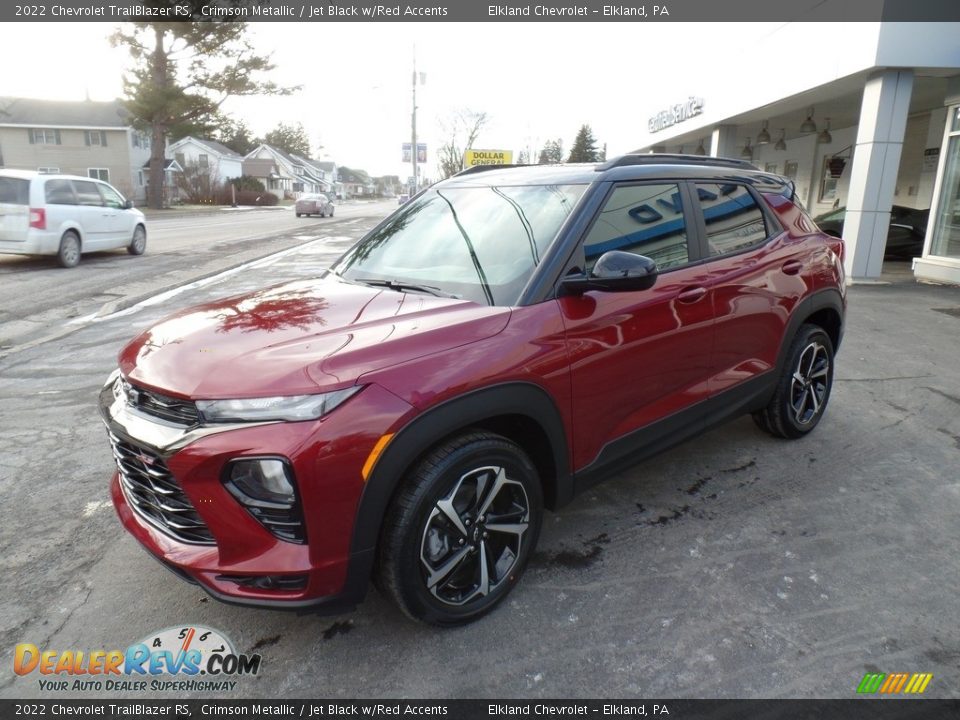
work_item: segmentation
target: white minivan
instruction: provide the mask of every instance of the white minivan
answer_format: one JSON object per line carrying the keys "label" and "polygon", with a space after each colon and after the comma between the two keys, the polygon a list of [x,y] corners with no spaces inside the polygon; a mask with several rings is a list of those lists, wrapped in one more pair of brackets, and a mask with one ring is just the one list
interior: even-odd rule
{"label": "white minivan", "polygon": [[0,253],[39,255],[56,255],[62,267],[73,267],[78,264],[82,253],[123,248],[133,255],[142,255],[146,247],[146,227],[144,215],[109,184],[92,178],[15,170],[0,170]]}

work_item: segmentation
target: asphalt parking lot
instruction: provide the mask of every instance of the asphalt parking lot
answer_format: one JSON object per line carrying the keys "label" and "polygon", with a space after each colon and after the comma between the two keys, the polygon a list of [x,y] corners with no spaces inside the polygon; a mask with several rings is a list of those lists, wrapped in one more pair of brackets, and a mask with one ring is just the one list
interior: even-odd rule
{"label": "asphalt parking lot", "polygon": [[[472,697],[563,698],[590,697],[711,698],[852,697],[865,672],[931,672],[927,697],[960,697],[960,581],[960,289],[904,283],[851,287],[848,323],[829,411],[814,434],[797,442],[774,441],[745,417],[629,470],[547,517],[537,553],[525,578],[500,609],[469,627],[444,631],[412,624],[374,592],[354,613],[326,618],[221,605],[162,569],[122,530],[106,500],[112,459],[95,407],[96,392],[114,364],[117,351],[138,329],[188,304],[316,271],[351,240],[344,234],[321,238],[274,260],[83,327],[70,335],[0,358],[0,490],[6,502],[0,536],[6,591],[0,602],[2,697],[52,697],[32,678],[11,673],[14,644],[27,641],[51,649],[119,649],[159,629],[194,622],[223,630],[241,651],[262,653],[263,670],[221,697],[300,698]],[[56,697],[92,697],[89,693],[67,691]]]}

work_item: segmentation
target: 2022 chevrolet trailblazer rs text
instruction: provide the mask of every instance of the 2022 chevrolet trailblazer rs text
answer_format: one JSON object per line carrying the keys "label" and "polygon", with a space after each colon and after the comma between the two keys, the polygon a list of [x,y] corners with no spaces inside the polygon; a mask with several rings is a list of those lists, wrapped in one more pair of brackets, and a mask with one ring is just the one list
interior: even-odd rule
{"label": "2022 chevrolet trailblazer rs text", "polygon": [[186,310],[149,329],[125,347],[99,398],[117,465],[110,492],[122,524],[145,548],[173,571],[221,600],[258,606],[339,610],[361,602],[372,579],[409,617],[450,626],[476,619],[500,603],[521,576],[536,544],[544,510],[559,508],[602,478],[733,417],[751,412],[761,428],[780,438],[802,438],[820,422],[828,402],[846,306],[841,240],[821,233],[795,199],[793,184],[741,161],[670,155],[636,155],[599,165],[485,166],[469,169],[420,193],[372,229],[324,274]]}

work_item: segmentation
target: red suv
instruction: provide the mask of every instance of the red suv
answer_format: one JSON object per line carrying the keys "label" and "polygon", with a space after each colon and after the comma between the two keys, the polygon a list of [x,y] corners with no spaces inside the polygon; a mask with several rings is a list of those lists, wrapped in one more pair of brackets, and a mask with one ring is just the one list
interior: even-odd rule
{"label": "red suv", "polygon": [[143,333],[125,348],[99,399],[118,467],[111,494],[122,523],[146,549],[179,575],[224,601],[258,606],[341,610],[362,601],[371,578],[409,617],[444,626],[474,620],[500,602],[521,577],[537,541],[544,509],[557,509],[607,475],[732,417],[751,412],[761,428],[783,439],[801,437],[818,425],[828,400],[846,310],[841,240],[821,233],[795,199],[793,183],[739,161],[644,154],[593,166],[474,167],[423,192],[381,222],[319,279],[305,279],[183,311]]}

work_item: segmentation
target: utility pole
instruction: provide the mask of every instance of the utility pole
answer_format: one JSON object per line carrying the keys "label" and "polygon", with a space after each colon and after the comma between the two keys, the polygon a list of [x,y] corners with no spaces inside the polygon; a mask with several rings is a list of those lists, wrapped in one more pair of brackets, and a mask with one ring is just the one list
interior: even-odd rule
{"label": "utility pole", "polygon": [[417,109],[416,100],[417,74],[416,69],[416,52],[414,43],[413,50],[412,96],[412,116],[411,127],[412,131],[411,142],[412,178],[412,186],[410,196],[416,194],[418,185],[417,168],[417,159],[418,151],[417,142],[416,113]]}

